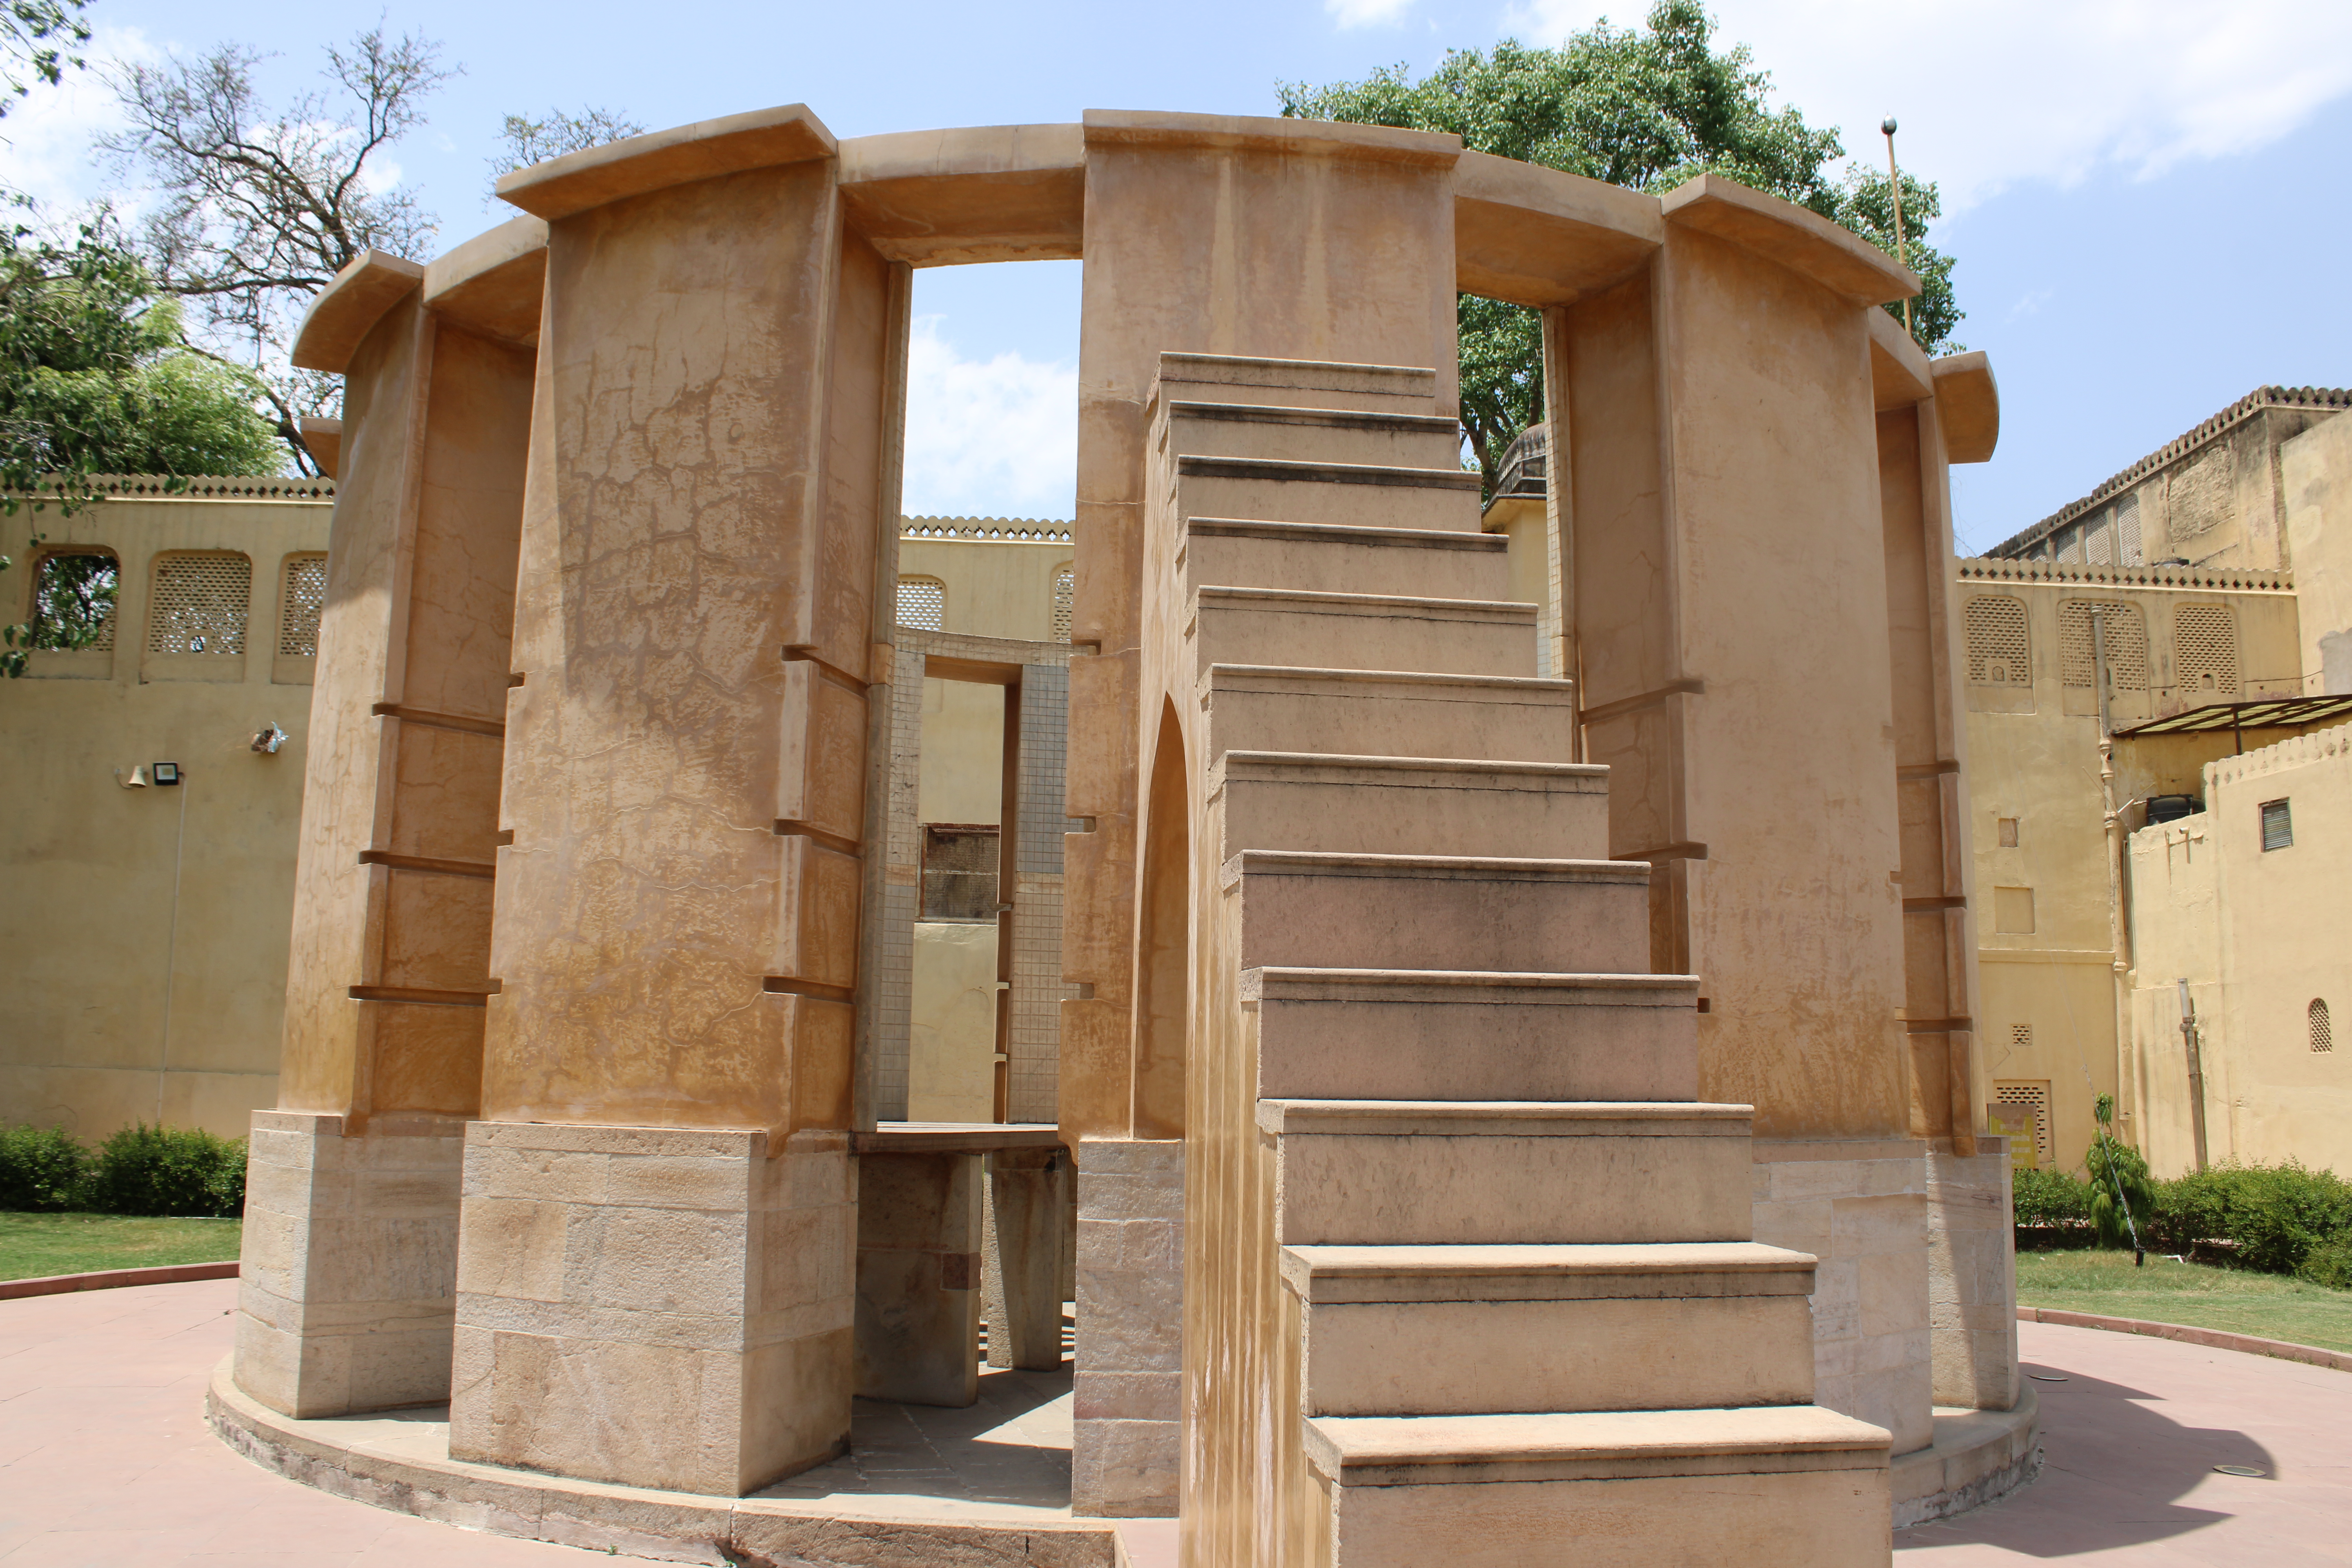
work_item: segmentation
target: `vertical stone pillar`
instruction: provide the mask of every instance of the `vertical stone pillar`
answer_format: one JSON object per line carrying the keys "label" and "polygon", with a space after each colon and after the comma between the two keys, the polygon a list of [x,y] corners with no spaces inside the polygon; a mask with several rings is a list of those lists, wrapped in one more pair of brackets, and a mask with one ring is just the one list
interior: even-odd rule
{"label": "vertical stone pillar", "polygon": [[2011,1163],[2006,1137],[1980,1135],[1973,1156],[1930,1151],[1927,1158],[1927,1204],[1929,1229],[1930,1330],[1935,1405],[2002,1410],[2015,1407],[2020,1387]]}
{"label": "vertical stone pillar", "polygon": [[508,656],[533,365],[527,351],[430,306],[425,269],[373,252],[339,277],[306,318],[295,362],[345,375],[346,412],[312,710],[278,1109],[256,1115],[236,1365],[240,1384],[272,1406],[304,1417],[438,1401],[447,1396],[463,1121],[478,1110]]}
{"label": "vertical stone pillar", "polygon": [[[627,141],[509,176],[501,194],[549,222],[548,268],[524,521],[494,944],[481,1122],[469,1136],[452,1412],[452,1454],[633,1484],[740,1494],[839,1452],[849,1436],[856,1177],[848,1152],[871,626],[877,529],[884,525],[891,342],[905,327],[886,261],[845,227],[830,132],[797,105]],[[644,1420],[635,1404],[667,1379],[695,1390],[692,1421]],[[508,1267],[524,1232],[560,1264],[536,1275]],[[749,1251],[715,1273],[713,1257],[740,1241]]]}
{"label": "vertical stone pillar", "polygon": [[1062,1279],[1066,1215],[1070,1200],[1070,1158],[1062,1151],[1005,1150],[990,1155],[987,1279],[988,1363],[992,1367],[1054,1371],[1062,1365]]}
{"label": "vertical stone pillar", "polygon": [[1816,1252],[1817,1395],[1822,1404],[1892,1430],[1897,1454],[1930,1441],[1924,1152],[1911,1131],[1904,930],[1905,836],[1897,777],[1888,578],[1868,312],[1916,286],[1891,259],[1811,214],[1708,176],[1664,198],[1664,243],[1648,274],[1570,307],[1565,323],[1572,412],[1565,481],[1574,488],[1576,603],[1589,762],[1612,765],[1612,855],[1652,863],[1652,967],[1700,975],[1699,1097],[1756,1107],[1756,1239]]}
{"label": "vertical stone pillar", "polygon": [[977,1341],[982,1295],[982,1207],[986,1195],[986,1155],[962,1152],[868,1152],[858,1156],[856,1391],[860,1396],[951,1407],[968,1406],[978,1400]]}
{"label": "vertical stone pillar", "polygon": [[1152,1517],[1177,1513],[1183,1389],[1182,1347],[1185,1302],[1185,1143],[1180,1140],[1087,1139],[1078,1143],[1076,1300],[1079,1331],[1074,1370],[1074,1417],[1083,1436],[1073,1455],[1072,1509],[1080,1516]]}

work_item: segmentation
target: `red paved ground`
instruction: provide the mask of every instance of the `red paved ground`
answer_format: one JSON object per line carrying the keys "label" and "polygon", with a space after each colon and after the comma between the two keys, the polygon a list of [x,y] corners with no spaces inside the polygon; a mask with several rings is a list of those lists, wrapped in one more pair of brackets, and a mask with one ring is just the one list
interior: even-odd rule
{"label": "red paved ground", "polygon": [[[475,1534],[319,1494],[254,1467],[217,1443],[202,1422],[203,1392],[211,1369],[229,1347],[233,1280],[150,1287],[0,1302],[0,1561],[15,1568],[339,1568],[394,1564],[584,1566],[598,1552]],[[2020,1325],[2029,1366],[2070,1379],[2040,1384],[2050,1462],[2040,1483],[2002,1504],[1897,1536],[1901,1568],[1958,1568],[2055,1561],[2165,1568],[2172,1564],[2352,1564],[2352,1374],[2171,1342],[2049,1325]],[[2239,1479],[2211,1473],[2216,1463],[2259,1466],[2272,1479]]]}

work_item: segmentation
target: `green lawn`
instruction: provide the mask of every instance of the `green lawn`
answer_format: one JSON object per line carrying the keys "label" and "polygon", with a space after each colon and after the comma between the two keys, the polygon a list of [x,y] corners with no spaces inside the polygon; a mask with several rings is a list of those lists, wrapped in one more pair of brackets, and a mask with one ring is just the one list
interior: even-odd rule
{"label": "green lawn", "polygon": [[2286,1277],[2179,1262],[2150,1253],[2144,1268],[2135,1268],[2130,1252],[2021,1251],[2017,1255],[2018,1300],[2022,1305],[2195,1326],[2352,1352],[2352,1292],[2330,1289]]}
{"label": "green lawn", "polygon": [[241,1219],[226,1218],[137,1217],[80,1214],[0,1213],[0,1280],[63,1274],[235,1259],[239,1255]]}

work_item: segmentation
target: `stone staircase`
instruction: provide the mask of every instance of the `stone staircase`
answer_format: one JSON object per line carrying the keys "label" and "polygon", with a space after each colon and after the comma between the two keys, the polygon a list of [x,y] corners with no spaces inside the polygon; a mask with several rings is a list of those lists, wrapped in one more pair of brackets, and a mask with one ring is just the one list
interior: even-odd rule
{"label": "stone staircase", "polygon": [[1749,1108],[1696,1101],[1695,977],[1648,974],[1648,866],[1608,860],[1607,770],[1574,763],[1574,706],[1567,682],[1537,679],[1536,607],[1506,601],[1506,541],[1479,532],[1478,497],[1426,371],[1166,355],[1153,417],[1185,650],[1199,689],[1205,799],[1243,1008],[1255,1008],[1256,1127],[1270,1142],[1280,1284],[1295,1325],[1306,1461],[1329,1501],[1328,1541],[1340,1568],[1548,1563],[1885,1563],[1888,1559],[1887,1432],[1813,1405],[1812,1258],[1751,1241]]}

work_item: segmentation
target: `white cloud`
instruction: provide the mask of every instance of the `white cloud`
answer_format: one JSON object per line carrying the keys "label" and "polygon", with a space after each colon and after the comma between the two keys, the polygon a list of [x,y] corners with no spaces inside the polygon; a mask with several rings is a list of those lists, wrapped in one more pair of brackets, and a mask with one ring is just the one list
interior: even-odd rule
{"label": "white cloud", "polygon": [[35,85],[29,96],[16,100],[0,125],[0,184],[33,195],[46,210],[60,216],[105,196],[117,196],[117,209],[127,213],[136,205],[135,192],[121,195],[112,190],[107,161],[91,147],[95,137],[123,126],[121,110],[101,74],[111,64],[157,62],[163,55],[138,28],[100,26],[83,52],[89,68],[68,71],[59,86]]}
{"label": "white cloud", "polygon": [[1324,8],[1342,30],[1376,26],[1391,26],[1401,23],[1413,0],[1325,0]]}
{"label": "white cloud", "polygon": [[[2352,6],[2335,0],[1713,0],[1720,43],[1745,42],[1773,76],[1778,98],[1801,109],[1811,121],[1843,126],[1849,152],[1875,164],[1885,157],[1876,125],[1889,112],[1901,119],[1899,147],[1906,168],[1941,184],[1948,216],[2022,180],[2072,184],[2106,165],[2146,178],[2177,163],[2253,151],[2293,132],[2321,106],[2352,89]],[[1507,22],[1530,42],[1554,43],[1598,18],[1634,9],[1581,0],[1517,0]]]}
{"label": "white cloud", "polygon": [[940,331],[944,317],[920,316],[914,321],[909,353],[904,510],[908,515],[990,516],[1068,519],[1074,514],[1076,425],[1076,374],[1074,364],[1031,360],[1013,351],[984,360],[966,359]]}

